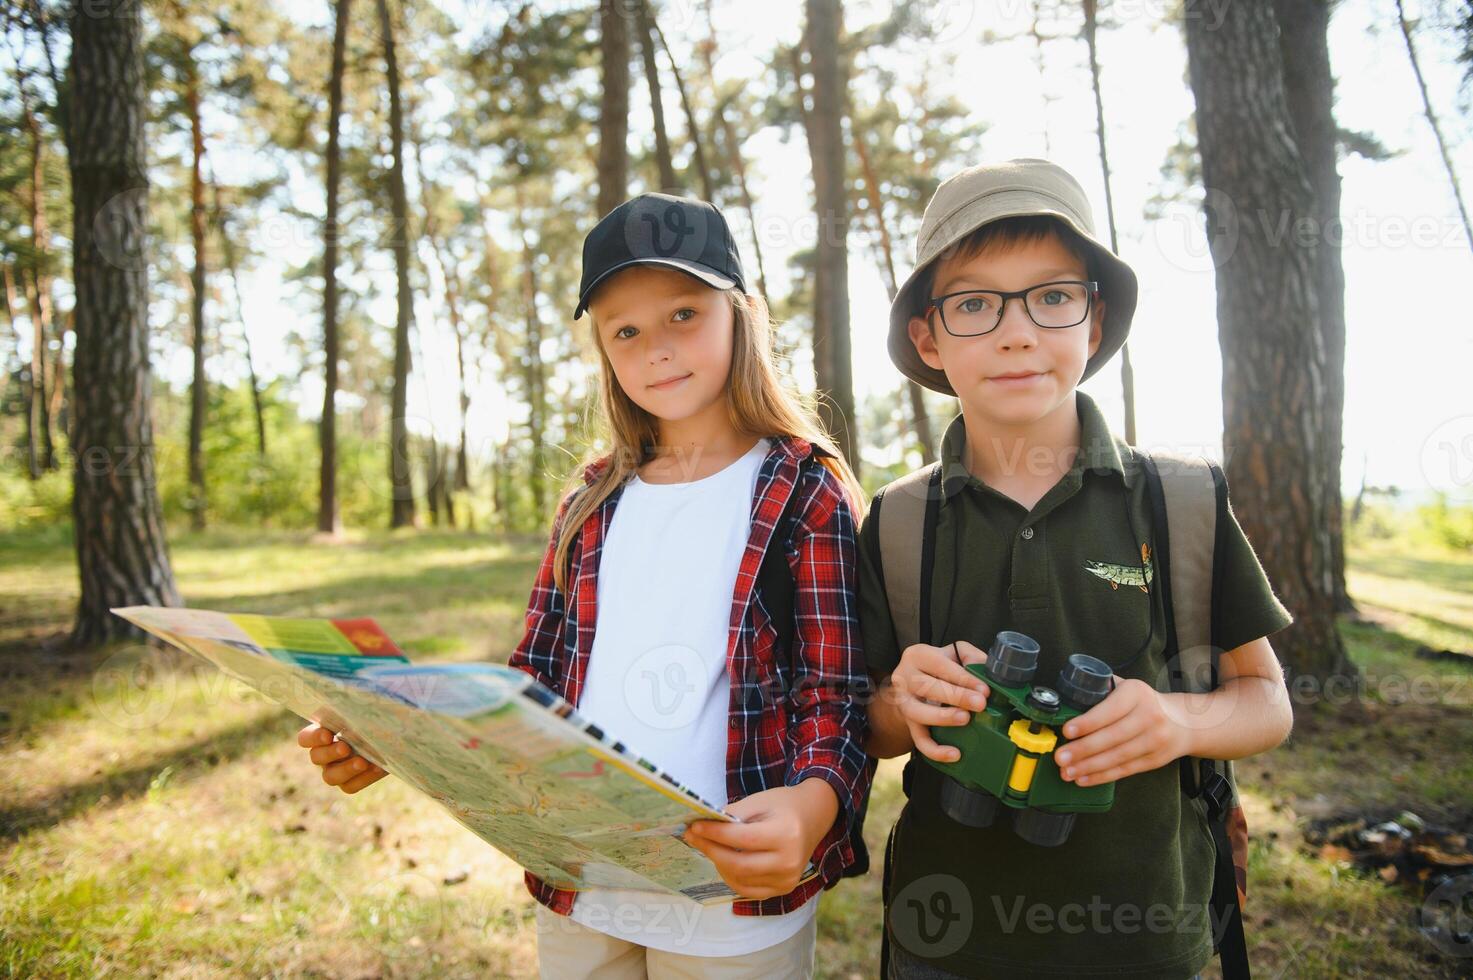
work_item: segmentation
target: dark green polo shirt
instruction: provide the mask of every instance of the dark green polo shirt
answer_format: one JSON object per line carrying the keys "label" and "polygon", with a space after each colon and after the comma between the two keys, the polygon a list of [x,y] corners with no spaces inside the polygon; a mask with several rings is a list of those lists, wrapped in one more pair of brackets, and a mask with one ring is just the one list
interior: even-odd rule
{"label": "dark green polo shirt", "polygon": [[[980,977],[1123,975],[1180,979],[1201,970],[1212,954],[1207,916],[1215,854],[1203,805],[1182,795],[1178,763],[1118,781],[1111,811],[1079,816],[1068,841],[1055,849],[1036,846],[1019,839],[1004,819],[981,831],[954,823],[937,808],[940,774],[916,754],[909,763],[911,796],[896,826],[888,902],[891,939],[913,956],[954,973]],[[1030,510],[978,480],[968,470],[963,416],[954,418],[942,440],[942,490],[928,607],[932,644],[966,640],[985,650],[999,629],[1024,631],[1041,643],[1040,683],[1049,683],[1070,653],[1084,652],[1106,661],[1120,677],[1137,677],[1168,691],[1164,654],[1169,639],[1159,589],[1130,583],[1155,568],[1151,500],[1135,451],[1113,435],[1090,397],[1076,392],[1082,447],[1071,468]],[[1235,518],[1222,536],[1219,628],[1212,643],[1228,650],[1280,630],[1292,620],[1277,598]],[[860,531],[860,616],[869,668],[880,679],[895,668],[900,655],[886,599],[873,508]]]}

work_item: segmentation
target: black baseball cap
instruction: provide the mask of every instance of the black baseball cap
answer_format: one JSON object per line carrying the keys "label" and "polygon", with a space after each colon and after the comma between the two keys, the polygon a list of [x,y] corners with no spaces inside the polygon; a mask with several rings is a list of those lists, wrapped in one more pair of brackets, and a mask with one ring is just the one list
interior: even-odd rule
{"label": "black baseball cap", "polygon": [[631,265],[654,264],[681,270],[716,289],[746,288],[740,258],[727,222],[719,210],[707,202],[660,193],[645,193],[623,202],[601,220],[584,239],[579,297],[574,319],[582,316],[594,287],[614,273]]}

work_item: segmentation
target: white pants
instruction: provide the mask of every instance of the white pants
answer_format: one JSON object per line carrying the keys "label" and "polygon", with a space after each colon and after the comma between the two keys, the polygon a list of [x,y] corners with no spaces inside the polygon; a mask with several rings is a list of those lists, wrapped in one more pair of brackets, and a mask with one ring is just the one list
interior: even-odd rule
{"label": "white pants", "polygon": [[725,957],[694,956],[649,948],[607,935],[554,912],[538,903],[535,910],[538,935],[539,972],[543,980],[712,980],[807,980],[813,976],[817,915],[790,938],[771,947],[745,955]]}

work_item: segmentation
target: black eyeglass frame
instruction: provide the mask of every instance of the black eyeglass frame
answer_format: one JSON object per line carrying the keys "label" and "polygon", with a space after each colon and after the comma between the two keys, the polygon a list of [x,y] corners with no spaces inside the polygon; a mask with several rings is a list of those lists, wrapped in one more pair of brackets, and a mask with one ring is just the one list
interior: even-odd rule
{"label": "black eyeglass frame", "polygon": [[[1072,280],[1054,280],[1036,284],[1021,290],[1009,291],[978,289],[961,290],[931,298],[923,316],[929,321],[932,311],[939,313],[944,327],[950,335],[961,338],[983,336],[996,330],[1005,314],[1007,301],[1016,298],[1020,299],[1030,320],[1041,329],[1069,329],[1083,323],[1089,319],[1095,298],[1099,295],[1099,282],[1094,280]],[[1081,285],[1087,288],[1086,305],[1083,316],[1073,324],[1054,326],[1039,323],[1028,307],[1025,296],[1035,290],[1051,285]],[[981,332],[959,334],[952,330],[946,320],[942,304],[946,300],[959,295],[982,294],[999,297],[998,314],[993,326]]]}

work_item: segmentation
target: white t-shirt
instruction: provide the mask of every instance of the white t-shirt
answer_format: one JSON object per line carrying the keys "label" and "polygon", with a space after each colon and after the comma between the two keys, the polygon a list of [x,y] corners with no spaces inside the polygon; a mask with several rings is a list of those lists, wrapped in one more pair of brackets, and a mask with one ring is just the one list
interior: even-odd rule
{"label": "white t-shirt", "polygon": [[[727,670],[728,629],[737,573],[749,537],[751,505],[758,471],[772,444],[764,438],[736,462],[703,479],[677,484],[648,484],[635,475],[624,488],[603,544],[598,579],[595,635],[578,712],[716,806],[725,806],[730,682]],[[578,893],[571,918],[591,928],[648,947],[696,956],[736,956],[758,951],[792,937],[817,912],[817,900],[779,916],[736,916],[729,904],[707,906],[665,893],[592,888]]]}

